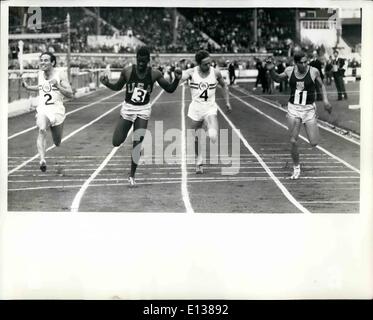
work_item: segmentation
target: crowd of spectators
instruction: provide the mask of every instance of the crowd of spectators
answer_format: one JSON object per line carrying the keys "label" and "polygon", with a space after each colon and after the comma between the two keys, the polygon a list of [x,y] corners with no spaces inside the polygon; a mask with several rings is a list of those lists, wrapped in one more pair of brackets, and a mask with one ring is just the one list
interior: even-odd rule
{"label": "crowd of spectators", "polygon": [[114,10],[111,8],[100,8],[100,16],[109,23],[110,23],[118,29],[121,35],[133,36],[149,46],[154,50],[158,50],[166,53],[168,47],[172,42],[173,39],[171,10],[167,8],[117,8]]}
{"label": "crowd of spectators", "polygon": [[[114,10],[110,7],[101,7],[99,11],[100,21],[100,26],[97,28],[96,8],[74,8],[52,7],[42,8],[42,20],[41,29],[31,29],[23,25],[23,16],[27,10],[18,7],[11,9],[9,19],[10,33],[34,32],[45,33],[62,33],[62,40],[46,40],[41,44],[25,41],[24,52],[33,52],[39,50],[40,45],[45,45],[49,50],[57,52],[66,52],[66,17],[69,12],[71,23],[71,52],[114,52],[114,47],[90,48],[87,44],[87,35],[96,35],[98,29],[101,35],[126,35],[135,37],[157,52],[190,52],[203,48],[213,52],[229,53],[258,52],[272,52],[280,54],[287,49],[285,40],[292,37],[294,31],[289,22],[292,13],[285,9],[278,11],[263,9],[257,9],[258,33],[258,41],[254,43],[253,34],[253,8],[238,9],[230,8],[221,9],[217,8],[181,8],[177,9],[169,8],[141,8],[119,7]],[[134,48],[119,47],[116,52],[133,52]],[[282,21],[280,17],[286,17]]]}
{"label": "crowd of spectators", "polygon": [[231,53],[246,52],[252,39],[253,33],[251,20],[252,22],[253,9],[233,9],[229,8],[225,9],[213,8],[202,8],[198,9],[190,8],[183,8],[177,10],[190,21],[191,21],[195,31],[202,31],[220,45],[220,52],[229,52]]}
{"label": "crowd of spectators", "polygon": [[[295,30],[294,9],[256,9],[257,25],[257,41],[254,41],[254,8],[154,8],[138,7],[134,8],[126,7],[101,7],[99,11],[100,20],[96,16],[98,10],[94,8],[73,7],[75,8],[53,7],[42,8],[42,20],[41,29],[36,30],[23,25],[26,8],[16,7],[11,7],[9,18],[9,33],[13,34],[26,32],[53,33],[61,33],[63,38],[31,40],[24,40],[24,52],[29,53],[45,51],[60,53],[67,52],[66,17],[69,12],[71,23],[71,53],[88,52],[117,53],[134,52],[136,48],[122,45],[108,46],[103,45],[98,48],[88,47],[87,40],[88,35],[96,35],[99,30],[101,35],[113,36],[124,35],[131,37],[135,37],[150,47],[153,53],[177,53],[194,52],[202,48],[206,49],[212,53],[272,53],[279,57],[291,55]],[[18,52],[18,41],[9,39],[9,59],[16,59]],[[315,51],[311,44],[305,44],[304,49],[308,52]],[[324,55],[326,50],[317,48],[319,55]],[[100,21],[99,29],[96,22]],[[251,61],[248,65],[256,64]]]}
{"label": "crowd of spectators", "polygon": [[[271,52],[277,55],[282,55],[287,51],[288,47],[287,43],[289,38],[294,38],[295,32],[295,10],[283,9],[270,10],[266,9],[257,9],[257,39],[254,39],[254,8],[228,8],[224,9],[216,8],[203,8],[199,9],[189,8],[183,8],[178,11],[191,21],[195,29],[205,33],[220,45],[218,52],[228,53],[254,53],[258,52],[265,53]],[[294,21],[293,25],[288,21]]]}

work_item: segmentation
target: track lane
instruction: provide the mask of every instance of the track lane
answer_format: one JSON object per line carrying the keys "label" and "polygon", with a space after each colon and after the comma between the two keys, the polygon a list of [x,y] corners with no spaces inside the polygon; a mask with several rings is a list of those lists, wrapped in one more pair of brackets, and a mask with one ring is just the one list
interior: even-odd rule
{"label": "track lane", "polygon": [[[173,145],[180,149],[181,145],[181,117],[180,113],[181,107],[181,88],[179,87],[175,93],[171,94],[164,93],[152,108],[152,114],[148,124],[148,131],[144,144],[153,145],[151,155],[145,151],[137,169],[136,178],[137,188],[129,188],[127,180],[130,169],[130,154],[132,147],[132,141],[130,137],[100,173],[87,190],[80,207],[80,211],[136,212],[173,212],[182,213],[186,212],[181,193],[181,164],[179,160],[175,160],[175,164],[170,167],[168,163],[162,160],[165,150]],[[156,136],[156,132],[164,133],[170,129],[167,141],[163,141],[163,136]],[[168,179],[172,173],[177,185],[168,183]],[[119,160],[120,166],[116,165]],[[157,93],[153,93],[154,98]],[[173,162],[172,158],[168,161]]]}
{"label": "track lane", "polygon": [[[46,173],[38,171],[38,161],[37,159],[23,167],[25,173],[34,180],[46,179],[53,182],[44,183],[34,182],[36,187],[40,187],[47,184],[58,185],[60,188],[42,189],[37,189],[36,191],[24,190],[18,190],[20,185],[13,180],[22,180],[18,170],[14,172],[17,176],[8,175],[8,211],[20,210],[43,211],[68,211],[71,203],[71,199],[74,194],[72,186],[80,186],[83,182],[75,179],[75,174],[84,174],[78,178],[89,176],[90,171],[83,167],[70,171],[64,160],[69,159],[73,159],[77,156],[80,157],[96,155],[100,156],[105,150],[107,143],[105,136],[111,134],[111,128],[110,131],[100,124],[109,122],[112,127],[113,120],[107,120],[115,118],[119,106],[110,113],[64,142],[59,148],[55,148],[47,153],[47,159],[48,169]],[[121,92],[118,96],[116,96],[107,104],[101,104],[77,113],[66,121],[64,129],[64,137],[78,130],[117,105],[122,101],[125,92]],[[17,165],[26,158],[34,153],[36,137],[27,134],[26,137],[17,137],[8,142],[9,155],[15,162],[13,166]],[[88,145],[97,152],[89,154],[85,153],[85,146]],[[48,135],[48,145],[52,145],[50,135]],[[63,180],[59,182],[55,181],[56,179]],[[65,189],[65,185],[70,187]],[[23,202],[18,200],[23,198]]]}
{"label": "track lane", "polygon": [[[223,213],[298,213],[301,211],[293,205],[283,194],[260,164],[258,160],[251,154],[249,159],[240,156],[240,154],[248,154],[246,147],[239,139],[222,115],[219,112],[218,117],[220,129],[225,129],[229,133],[226,141],[220,140],[220,148],[227,150],[232,157],[232,149],[230,144],[226,144],[232,141],[232,137],[239,143],[239,155],[237,166],[230,177],[236,179],[225,183],[207,184],[209,185],[190,183],[189,189],[192,203],[196,212]],[[224,178],[221,170],[223,166],[221,163],[218,170],[212,170],[216,165],[210,166],[208,154],[210,150],[207,145],[207,153],[204,177],[218,180]],[[240,167],[244,167],[247,161],[256,166],[257,174],[242,172]],[[231,101],[233,111],[229,116],[231,119],[235,115],[239,117],[243,115],[236,114],[238,107],[237,102]],[[222,106],[224,103],[220,87],[217,92],[217,103]],[[197,176],[194,172],[194,166],[189,166],[188,177],[188,181]],[[277,207],[272,206],[275,202]]]}
{"label": "track lane", "polygon": [[[304,165],[302,179],[297,181],[292,181],[287,179],[291,171],[291,162],[287,140],[287,131],[247,108],[243,103],[232,98],[233,112],[229,117],[280,181],[300,203],[314,213],[353,213],[359,211],[359,175],[347,168],[339,162],[318,150],[312,150],[308,144],[301,142],[301,158]],[[20,211],[69,211],[72,200],[85,180],[89,177],[112,149],[111,137],[119,111],[118,109],[48,153],[49,158],[47,174],[41,174],[36,161],[15,172],[8,177],[8,209]],[[81,204],[82,211],[134,212],[186,212],[181,193],[182,175],[180,156],[175,156],[167,163],[160,161],[161,153],[145,154],[137,172],[138,189],[128,189],[127,176],[130,166],[130,139],[121,148],[89,186]],[[192,160],[193,156],[188,149],[187,159],[187,184],[192,207],[197,212],[230,213],[295,213],[299,212],[283,195],[257,161],[240,142],[239,173],[231,175],[222,175],[222,167],[236,169],[229,164],[218,163],[207,165],[205,175],[195,175]],[[163,132],[169,129],[175,129],[181,132],[181,87],[175,94],[164,93],[159,103],[154,107],[149,125],[150,132],[154,132],[156,126],[159,127],[163,118]],[[8,142],[10,151],[8,160],[10,169],[28,158],[36,151],[35,142],[37,137],[27,133],[23,138],[17,137]],[[67,119],[64,136],[123,99],[123,95],[117,98],[76,113]],[[339,146],[339,142],[322,131],[322,145],[331,146],[336,154],[343,156],[346,152],[354,154],[349,159],[359,160],[358,148],[342,142],[343,147]],[[279,121],[285,121],[284,113],[243,97],[241,93],[241,98],[274,117]],[[229,143],[231,140],[232,134],[229,126],[219,113],[219,123],[222,129],[229,129]],[[172,138],[164,144],[163,150],[172,144],[181,148],[180,138]],[[186,107],[190,102],[190,92],[186,90]],[[224,101],[219,90],[217,97],[218,103]],[[87,103],[93,102],[87,98]]]}
{"label": "track lane", "polygon": [[[320,150],[310,148],[306,142],[300,140],[299,144],[303,169],[301,180],[293,181],[289,180],[287,187],[288,189],[300,203],[304,203],[306,208],[315,213],[332,213],[359,212],[359,184],[360,178],[359,174],[334,159]],[[275,123],[270,121],[262,115],[247,107],[242,101],[235,99],[238,102],[236,112],[232,116],[233,120],[244,133],[244,135],[255,141],[259,154],[266,153],[272,155],[273,159],[279,161],[283,161],[283,174],[278,173],[275,175],[285,178],[291,174],[292,166],[290,155],[290,146],[280,143],[288,140],[287,131],[283,128]],[[357,165],[358,161],[359,148],[354,144],[338,137],[330,133],[323,131],[321,138],[320,145],[330,148],[332,152],[338,155],[353,165]],[[284,124],[286,120],[284,113],[280,111],[256,102],[255,107]],[[331,164],[338,165],[340,172],[335,173],[330,171],[326,168],[316,168],[314,166],[317,161],[304,161],[306,157],[321,157]],[[333,188],[333,184],[323,184],[324,179],[341,182],[342,181],[354,182],[354,184],[349,186],[345,191],[339,190],[338,192]],[[244,99],[241,95],[240,100],[249,101],[254,106],[254,99],[248,97]],[[279,154],[284,155],[288,154],[288,158],[278,157]],[[341,170],[340,165],[345,166],[344,170]],[[249,119],[249,124],[245,121],[242,119]],[[299,181],[305,182],[303,184],[298,184]],[[272,146],[268,140],[272,140]],[[266,143],[261,146],[261,142]],[[330,204],[325,203],[330,200]]]}
{"label": "track lane", "polygon": [[[326,130],[320,129],[320,139],[319,146],[320,146],[331,152],[348,163],[355,168],[360,169],[360,145],[347,140]],[[286,113],[282,110],[277,109],[267,103],[258,100],[250,94],[247,94],[241,89],[238,90],[234,88],[230,91],[237,97],[250,104],[251,104],[266,114],[267,114],[286,126]],[[304,136],[306,136],[304,128],[302,126],[301,133]]]}
{"label": "track lane", "polygon": [[[123,101],[124,92],[122,92],[109,100],[107,104],[100,104],[100,103],[89,108],[76,113],[72,116],[67,118],[64,123],[64,128],[63,139],[65,139],[68,135],[82,127],[84,125],[94,120],[109,110]],[[36,129],[24,135],[18,136],[8,142],[8,157],[16,156],[17,157],[28,157],[28,159],[37,154],[36,141],[38,133]],[[25,161],[19,161],[15,162],[9,163],[8,167],[10,171],[24,162]],[[50,134],[48,131],[47,138],[47,148],[48,148],[54,145]],[[38,167],[38,161],[36,158],[32,163],[32,165]],[[63,142],[58,149],[64,149],[65,143]],[[47,163],[48,165],[48,157],[51,153],[47,152],[46,157]],[[65,150],[66,154],[69,155],[68,150]],[[30,115],[26,115],[24,116],[30,117]],[[95,100],[90,101],[95,103]],[[92,97],[93,100],[96,97]],[[14,122],[13,125],[17,125]]]}
{"label": "track lane", "polygon": [[[79,111],[76,109],[81,109],[91,104],[99,103],[104,103],[106,99],[116,94],[120,94],[120,92],[113,93],[113,91],[105,88],[101,88],[94,92],[82,97],[71,99],[66,100],[64,103],[67,117],[72,113]],[[33,111],[12,117],[8,119],[8,140],[14,139],[16,136],[24,134],[36,129],[35,122],[35,116],[36,112],[34,109]]]}

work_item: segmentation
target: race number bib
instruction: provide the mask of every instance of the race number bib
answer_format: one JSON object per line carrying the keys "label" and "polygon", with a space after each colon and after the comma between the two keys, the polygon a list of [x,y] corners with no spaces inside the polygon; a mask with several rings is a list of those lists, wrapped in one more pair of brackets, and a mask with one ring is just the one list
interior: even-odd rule
{"label": "race number bib", "polygon": [[54,103],[52,99],[52,95],[50,94],[44,94],[45,101],[45,105],[53,105]]}
{"label": "race number bib", "polygon": [[302,105],[306,105],[307,97],[307,91],[305,91],[295,90],[294,99],[294,104]]}
{"label": "race number bib", "polygon": [[146,98],[147,91],[143,89],[135,87],[131,97],[131,101],[138,103],[146,101],[145,100],[145,96]]}

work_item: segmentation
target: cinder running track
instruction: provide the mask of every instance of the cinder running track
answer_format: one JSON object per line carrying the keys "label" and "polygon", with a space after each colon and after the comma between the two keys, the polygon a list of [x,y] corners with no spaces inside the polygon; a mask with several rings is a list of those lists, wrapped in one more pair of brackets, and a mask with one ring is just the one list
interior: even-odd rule
{"label": "cinder running track", "polygon": [[[124,92],[117,93],[106,89],[101,89],[90,95],[65,103],[67,115],[64,127],[64,140],[59,148],[55,148],[48,132],[47,173],[42,173],[39,169],[36,146],[37,132],[33,112],[9,119],[8,126],[8,211],[92,212],[169,212],[193,214],[205,213],[276,213],[308,214],[327,213],[359,213],[360,145],[331,132],[320,129],[321,136],[320,147],[313,150],[304,140],[300,140],[302,175],[300,180],[294,181],[288,179],[292,170],[284,112],[267,103],[247,94],[238,87],[230,88],[233,111],[230,115],[219,113],[219,129],[227,129],[228,137],[220,140],[220,157],[207,146],[205,172],[196,176],[193,161],[194,154],[190,150],[191,142],[187,137],[185,129],[188,125],[186,114],[190,98],[189,88],[180,86],[174,94],[168,94],[155,87],[152,97],[155,101],[149,126],[148,142],[152,149],[146,148],[136,176],[137,188],[129,188],[127,181],[130,165],[131,138],[119,148],[113,148],[111,142],[113,130],[119,116],[120,104],[124,98]],[[217,92],[217,103],[224,106],[220,88]],[[166,139],[159,139],[155,132],[166,132]]]}

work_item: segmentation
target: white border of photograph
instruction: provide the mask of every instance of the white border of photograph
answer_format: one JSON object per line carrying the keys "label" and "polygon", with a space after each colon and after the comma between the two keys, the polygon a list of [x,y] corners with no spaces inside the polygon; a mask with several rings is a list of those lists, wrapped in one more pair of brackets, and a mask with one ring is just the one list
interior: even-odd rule
{"label": "white border of photograph", "polygon": [[[373,297],[373,273],[372,166],[373,160],[372,145],[373,137],[371,125],[373,119],[372,92],[373,85],[372,44],[372,3],[365,1],[281,1],[281,7],[363,7],[361,104],[362,108],[361,137],[361,214],[341,215],[254,215],[236,214],[203,215],[136,213],[111,214],[97,213],[47,213],[33,212],[23,213],[7,212],[7,113],[4,106],[1,111],[1,145],[2,157],[0,174],[1,182],[0,249],[0,299],[291,299],[365,299]],[[77,1],[1,1],[1,73],[6,80],[7,64],[7,36],[8,20],[4,10],[13,5],[28,6],[75,6]],[[177,6],[203,7],[222,6],[279,7],[276,1],[189,1],[178,1]],[[7,82],[1,81],[1,106],[7,105]],[[162,1],[142,1],[141,6],[164,6]],[[118,1],[101,1],[98,6],[117,6]],[[126,6],[139,6],[139,1],[123,1]],[[94,6],[92,1],[80,1],[79,6]]]}

